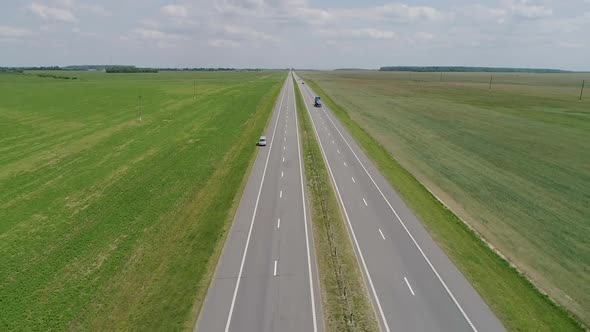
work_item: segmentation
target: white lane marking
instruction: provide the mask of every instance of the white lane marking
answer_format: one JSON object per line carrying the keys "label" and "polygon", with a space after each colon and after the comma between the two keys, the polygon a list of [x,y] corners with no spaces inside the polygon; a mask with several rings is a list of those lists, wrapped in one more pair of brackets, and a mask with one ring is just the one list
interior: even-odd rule
{"label": "white lane marking", "polygon": [[344,166],[347,166],[346,162],[343,162]]}
{"label": "white lane marking", "polygon": [[412,295],[416,295],[415,294],[411,286],[406,277],[404,277],[404,279]]}
{"label": "white lane marking", "polygon": [[274,276],[277,276],[277,260],[275,260],[274,263]]}
{"label": "white lane marking", "polygon": [[336,143],[334,141],[334,140],[332,140],[332,144]]}
{"label": "white lane marking", "polygon": [[385,239],[385,237],[381,229],[379,229],[379,232],[381,236],[383,239],[384,241]]}
{"label": "white lane marking", "polygon": [[281,172],[281,178],[285,177],[284,176],[284,172],[282,170]]}
{"label": "white lane marking", "polygon": [[279,217],[277,223],[277,228],[280,229],[280,226],[281,220]]}
{"label": "white lane marking", "polygon": [[363,199],[363,203],[364,201],[365,206],[369,206],[368,205],[366,201],[364,197]]}
{"label": "white lane marking", "polygon": [[339,149],[337,149],[337,153],[340,154],[341,153]]}
{"label": "white lane marking", "polygon": [[281,199],[283,195],[283,191],[281,190],[280,190],[280,197]]}
{"label": "white lane marking", "polygon": [[[303,208],[304,224],[306,243],[308,270],[310,287],[310,291],[312,311],[312,316],[314,332],[317,332],[317,323],[315,303],[314,292],[314,287],[312,275],[311,263],[310,244],[308,228],[308,224],[305,201],[305,193],[303,177],[303,170],[300,143],[298,121],[297,116],[295,116],[295,124],[296,128],[299,165],[301,185]],[[297,110],[296,101],[294,97],[294,109]],[[294,88],[292,92],[295,92]]]}
{"label": "white lane marking", "polygon": [[285,160],[284,156],[282,159],[282,162],[286,161]]}
{"label": "white lane marking", "polygon": [[287,149],[285,148],[287,147],[283,146],[283,150]]}
{"label": "white lane marking", "polygon": [[230,327],[232,317],[236,299],[239,288],[240,282],[242,278],[243,269],[245,262],[246,257],[248,250],[250,241],[258,206],[268,164],[269,159],[271,154],[275,135],[279,120],[286,89],[283,89],[283,94],[279,106],[279,113],[276,120],[275,125],[271,139],[271,143],[270,147],[265,163],[265,168],[264,166],[262,177],[255,204],[255,207],[252,216],[247,238],[245,246],[235,287],[227,319],[225,328],[225,332],[228,332]]}
{"label": "white lane marking", "polygon": [[329,162],[326,156],[322,141],[318,132],[312,115],[307,104],[305,104],[307,112],[312,120],[312,124],[316,137],[319,143],[323,158],[326,163],[333,184],[344,213],[351,235],[360,258],[361,263],[367,277],[370,288],[378,308],[379,314],[385,328],[386,332],[390,332],[389,326],[380,303],[380,301],[372,281],[372,279],[363,256],[360,246],[358,242],[347,211],[340,193],[339,188],[336,182]]}
{"label": "white lane marking", "polygon": [[286,137],[285,135],[284,140],[286,143]]}
{"label": "white lane marking", "polygon": [[352,178],[352,182],[355,183],[357,182],[355,180],[354,177],[350,177]]}
{"label": "white lane marking", "polygon": [[387,204],[412,241],[415,246],[419,251],[447,293],[461,313],[462,315],[474,332],[478,332],[477,328],[476,328],[446,284],[434,266],[428,258],[407,227],[400,217],[396,210],[393,207],[364,165],[360,160],[342,133],[322,106],[322,110],[328,118],[332,124],[351,151],[359,163],[374,185],[376,187]]}

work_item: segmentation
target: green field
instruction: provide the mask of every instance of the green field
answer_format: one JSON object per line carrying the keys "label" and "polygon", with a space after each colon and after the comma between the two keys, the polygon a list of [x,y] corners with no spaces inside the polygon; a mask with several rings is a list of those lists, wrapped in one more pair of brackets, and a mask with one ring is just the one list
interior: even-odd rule
{"label": "green field", "polygon": [[[76,76],[76,81],[34,75],[0,74],[0,330],[169,330],[192,329],[256,151],[254,144],[265,126],[285,76],[285,72],[206,73],[112,74],[84,72],[60,72],[55,75]],[[142,97],[142,122],[139,118],[138,95]],[[194,81],[198,96],[193,99]]]}
{"label": "green field", "polygon": [[398,166],[398,162],[519,268],[539,287],[585,322],[590,322],[590,151],[590,96],[579,103],[578,98],[582,79],[589,79],[590,74],[494,74],[492,90],[488,91],[489,74],[468,73],[400,73],[392,72],[336,71],[332,72],[304,72],[300,74],[314,87],[318,87],[336,113],[394,186],[415,211],[433,236],[510,330],[567,330],[576,328],[567,318],[522,281],[480,244],[470,238],[469,232],[453,221],[454,216],[432,203],[428,193]]}

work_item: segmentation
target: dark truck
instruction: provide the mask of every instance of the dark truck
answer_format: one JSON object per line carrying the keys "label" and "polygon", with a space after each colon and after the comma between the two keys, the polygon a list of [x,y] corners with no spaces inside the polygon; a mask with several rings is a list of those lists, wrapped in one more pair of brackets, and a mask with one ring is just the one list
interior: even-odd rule
{"label": "dark truck", "polygon": [[322,104],[321,100],[319,96],[316,96],[314,100],[314,106],[317,107],[321,107],[322,105]]}

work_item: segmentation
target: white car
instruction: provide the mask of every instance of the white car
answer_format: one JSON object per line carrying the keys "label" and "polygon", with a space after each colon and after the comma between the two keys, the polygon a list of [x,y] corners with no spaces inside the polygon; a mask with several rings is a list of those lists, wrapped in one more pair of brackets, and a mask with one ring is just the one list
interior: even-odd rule
{"label": "white car", "polygon": [[267,144],[266,138],[265,136],[261,136],[258,142],[258,146],[266,146]]}

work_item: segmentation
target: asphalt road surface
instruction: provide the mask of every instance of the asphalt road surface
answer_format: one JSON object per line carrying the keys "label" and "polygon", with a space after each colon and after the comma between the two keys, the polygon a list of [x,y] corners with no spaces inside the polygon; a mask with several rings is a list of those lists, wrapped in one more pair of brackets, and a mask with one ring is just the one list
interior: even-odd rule
{"label": "asphalt road surface", "polygon": [[196,331],[237,331],[252,332],[275,331],[322,331],[321,302],[311,228],[311,221],[306,197],[294,95],[294,87],[290,74],[280,94],[266,133],[268,145],[260,149],[235,217],[214,277],[195,327]]}
{"label": "asphalt road surface", "polygon": [[306,103],[307,110],[311,116],[314,128],[342,209],[373,304],[383,331],[504,331],[503,326],[461,273],[435,243],[409,209],[330,111],[325,107],[313,107],[314,93],[307,84],[303,85],[295,74]]}

